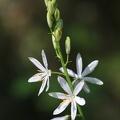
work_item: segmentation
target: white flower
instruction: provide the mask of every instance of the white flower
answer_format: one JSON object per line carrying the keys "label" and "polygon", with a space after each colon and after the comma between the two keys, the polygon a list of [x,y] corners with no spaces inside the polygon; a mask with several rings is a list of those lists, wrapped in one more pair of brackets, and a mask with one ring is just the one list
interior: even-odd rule
{"label": "white flower", "polygon": [[[90,90],[87,84],[86,83],[87,82],[93,83],[94,84],[101,85],[104,83],[102,81],[96,78],[92,77],[86,77],[86,75],[90,74],[95,68],[97,66],[98,62],[98,60],[96,60],[92,62],[87,66],[83,72],[82,71],[82,66],[83,66],[82,62],[82,58],[80,54],[78,53],[76,60],[76,62],[77,74],[72,71],[73,70],[67,69],[69,75],[74,78],[74,79],[73,83],[77,83],[79,79],[80,80],[84,80],[85,82],[85,84],[84,84],[83,88],[85,91],[85,92],[89,93],[90,91]],[[60,68],[60,71],[64,72],[63,68]]]}
{"label": "white flower", "polygon": [[69,116],[70,115],[64,115],[66,116],[58,117],[51,119],[52,120],[68,120]]}
{"label": "white flower", "polygon": [[50,85],[48,84],[50,84],[49,81],[49,76],[51,76],[51,70],[48,70],[48,65],[46,56],[44,51],[43,49],[41,53],[42,57],[43,63],[45,67],[43,67],[43,65],[37,60],[35,58],[29,57],[29,60],[39,69],[38,72],[40,72],[36,74],[29,79],[28,82],[37,82],[41,81],[42,83],[41,87],[39,91],[38,95],[40,95],[44,89],[46,84],[47,84],[46,92],[47,91],[48,91]]}
{"label": "white flower", "polygon": [[80,84],[77,84],[73,91],[73,93],[71,90],[68,84],[64,78],[60,77],[58,77],[58,81],[60,85],[63,89],[64,91],[68,93],[69,94],[65,94],[60,92],[52,92],[48,94],[53,97],[58,99],[62,99],[64,101],[61,103],[60,104],[54,111],[53,114],[55,115],[60,113],[64,111],[69,104],[71,103],[71,119],[74,120],[76,116],[77,110],[77,105],[76,105],[77,103],[82,106],[83,105],[85,104],[85,100],[82,98],[76,95],[81,91],[81,90],[84,84],[84,82],[82,81],[78,83]]}

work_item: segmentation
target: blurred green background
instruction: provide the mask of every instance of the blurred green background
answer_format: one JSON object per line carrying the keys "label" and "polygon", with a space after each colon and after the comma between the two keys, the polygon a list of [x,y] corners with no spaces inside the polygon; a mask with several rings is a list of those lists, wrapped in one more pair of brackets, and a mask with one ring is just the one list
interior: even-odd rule
{"label": "blurred green background", "polygon": [[[54,71],[58,71],[60,64],[55,55],[51,41],[51,36],[48,34],[49,30],[46,21],[46,8],[43,0],[0,0],[0,120],[48,120],[53,118],[52,111],[59,105],[60,101],[56,99],[49,97],[46,92],[42,93],[39,97],[37,96],[41,83],[28,83],[29,78],[36,73],[36,68],[27,58],[31,56],[37,59],[42,62],[41,55],[41,50],[44,49],[48,60],[50,70],[51,69]],[[98,86],[89,84],[91,90],[91,94],[87,94],[82,91],[80,96],[86,99],[86,105],[82,107],[83,112],[85,116],[86,120],[120,120],[120,1],[112,0],[106,1],[108,0],[58,0],[58,7],[61,12],[61,18],[64,20],[63,35],[61,42],[63,54],[64,52],[64,41],[68,34],[71,38],[71,42],[72,46],[70,59],[72,62],[67,66],[75,71],[76,71],[76,65],[75,61],[77,53],[80,52],[82,56],[84,64],[84,69],[91,61],[98,59],[99,63],[97,67],[94,72],[89,75],[96,77],[100,79],[104,82],[104,86]],[[51,86],[49,91],[62,91],[58,84],[56,80],[57,76],[53,75],[50,79]],[[65,112],[59,115],[60,116],[70,113],[70,109],[66,109]]]}

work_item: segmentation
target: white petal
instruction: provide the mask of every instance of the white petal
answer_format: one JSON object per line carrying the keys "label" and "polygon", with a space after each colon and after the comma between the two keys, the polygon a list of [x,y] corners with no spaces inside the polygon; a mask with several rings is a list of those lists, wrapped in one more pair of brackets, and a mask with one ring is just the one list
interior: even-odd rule
{"label": "white petal", "polygon": [[47,79],[44,79],[39,91],[38,96],[42,93],[45,87],[47,81],[45,80]]}
{"label": "white petal", "polygon": [[74,120],[75,120],[76,115],[77,111],[76,102],[74,101],[72,102],[71,103],[71,119]]}
{"label": "white petal", "polygon": [[60,85],[64,90],[66,92],[69,94],[72,94],[72,92],[68,84],[65,79],[59,76],[58,79],[58,81]]}
{"label": "white petal", "polygon": [[[77,73],[76,75],[72,70],[68,69],[67,70],[67,71],[69,75],[70,76],[76,78],[77,77]],[[63,67],[62,66],[59,70],[64,73]]]}
{"label": "white petal", "polygon": [[83,89],[86,93],[90,93],[90,90],[87,84],[85,82],[83,88]]}
{"label": "white petal", "polygon": [[49,94],[50,96],[58,99],[63,99],[61,100],[66,99],[66,94],[59,92],[50,92]]}
{"label": "white petal", "polygon": [[28,57],[31,62],[39,69],[43,71],[46,69],[42,66],[42,65],[37,59],[30,57]]}
{"label": "white petal", "polygon": [[74,94],[75,95],[76,95],[82,90],[84,83],[83,79],[82,81],[79,82],[76,86],[73,92]]}
{"label": "white petal", "polygon": [[28,82],[36,82],[41,81],[41,73],[38,73],[36,74],[29,79]]}
{"label": "white petal", "polygon": [[82,67],[82,58],[80,54],[78,53],[76,60],[76,64],[77,72],[78,76],[81,77]]}
{"label": "white petal", "polygon": [[91,62],[85,69],[82,74],[82,78],[83,77],[89,74],[94,70],[98,63],[98,60],[94,60],[96,61]]}
{"label": "white petal", "polygon": [[67,69],[69,76],[76,78],[79,76],[71,70],[69,69]]}
{"label": "white petal", "polygon": [[76,79],[72,81],[72,83],[75,87],[79,82],[81,80]]}
{"label": "white petal", "polygon": [[103,85],[103,82],[100,80],[96,78],[90,77],[84,77],[84,80],[91,83],[99,85]]}
{"label": "white petal", "polygon": [[64,72],[63,67],[59,68],[59,69],[63,74]]}
{"label": "white petal", "polygon": [[85,105],[85,101],[84,98],[81,98],[77,96],[75,96],[75,99],[78,104],[82,106]]}
{"label": "white petal", "polygon": [[46,76],[47,82],[47,86],[46,91],[48,91],[50,84],[49,80],[49,76]]}
{"label": "white petal", "polygon": [[46,56],[44,50],[42,50],[42,51],[41,55],[42,53],[42,58],[45,68],[48,68],[48,64]]}
{"label": "white petal", "polygon": [[69,116],[68,115],[64,115],[66,116],[58,117],[51,119],[52,120],[68,120]]}
{"label": "white petal", "polygon": [[53,115],[55,115],[59,114],[64,111],[69,104],[69,100],[65,100],[61,103],[60,104],[55,110],[54,109]]}

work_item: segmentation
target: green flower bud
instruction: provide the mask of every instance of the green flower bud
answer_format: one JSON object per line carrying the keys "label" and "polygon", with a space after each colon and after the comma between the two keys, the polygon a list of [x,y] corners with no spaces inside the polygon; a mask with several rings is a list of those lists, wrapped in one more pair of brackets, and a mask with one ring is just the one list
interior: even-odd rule
{"label": "green flower bud", "polygon": [[56,28],[58,28],[62,29],[63,27],[63,21],[64,20],[60,19],[57,21]]}
{"label": "green flower bud", "polygon": [[53,1],[48,1],[47,5],[48,9],[48,13],[49,11],[52,16],[54,12],[54,6],[52,2]]}
{"label": "green flower bud", "polygon": [[47,8],[48,1],[49,0],[44,0],[46,6]]}
{"label": "green flower bud", "polygon": [[47,21],[49,28],[52,28],[53,20],[53,19],[49,11],[47,13]]}
{"label": "green flower bud", "polygon": [[56,3],[56,0],[52,0],[53,5],[57,4]]}
{"label": "green flower bud", "polygon": [[54,13],[55,20],[58,21],[60,18],[60,12],[58,8],[57,8]]}
{"label": "green flower bud", "polygon": [[71,45],[70,44],[70,37],[66,37],[65,44],[66,54],[70,54]]}
{"label": "green flower bud", "polygon": [[62,30],[59,28],[58,27],[55,31],[55,36],[57,41],[59,41],[61,39],[62,35]]}
{"label": "green flower bud", "polygon": [[52,40],[54,49],[56,49],[56,42],[54,34],[54,33],[53,31]]}

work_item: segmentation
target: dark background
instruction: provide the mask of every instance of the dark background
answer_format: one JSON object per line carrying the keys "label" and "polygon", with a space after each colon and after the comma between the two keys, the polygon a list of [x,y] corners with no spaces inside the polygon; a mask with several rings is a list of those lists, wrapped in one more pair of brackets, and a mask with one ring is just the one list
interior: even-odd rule
{"label": "dark background", "polygon": [[[47,94],[49,93],[44,92],[39,96],[37,96],[41,83],[28,83],[29,78],[36,73],[36,68],[28,59],[29,55],[37,59],[42,62],[41,55],[42,48],[44,49],[48,60],[50,70],[51,69],[54,71],[58,71],[60,64],[55,55],[51,40],[51,36],[48,34],[49,30],[46,21],[46,8],[43,0],[0,0],[0,120],[48,120],[53,117],[52,113],[54,109],[58,106],[61,101],[50,97]],[[89,75],[96,77],[100,79],[104,82],[104,86],[99,86],[88,84],[91,90],[91,94],[87,94],[82,91],[80,96],[86,99],[86,105],[82,107],[83,112],[85,116],[86,120],[120,120],[120,1],[114,0],[58,0],[58,7],[61,12],[61,18],[64,20],[63,35],[61,42],[62,50],[64,54],[64,43],[66,36],[70,35],[71,39],[71,51],[70,58],[71,62],[68,67],[76,71],[75,65],[75,61],[77,53],[81,53],[83,59],[84,65],[84,69],[91,61],[98,59],[99,63],[97,67],[94,72]],[[51,86],[49,91],[60,91],[61,89],[57,82],[57,76],[53,75],[50,79]],[[67,108],[60,116],[70,113],[70,110]]]}

